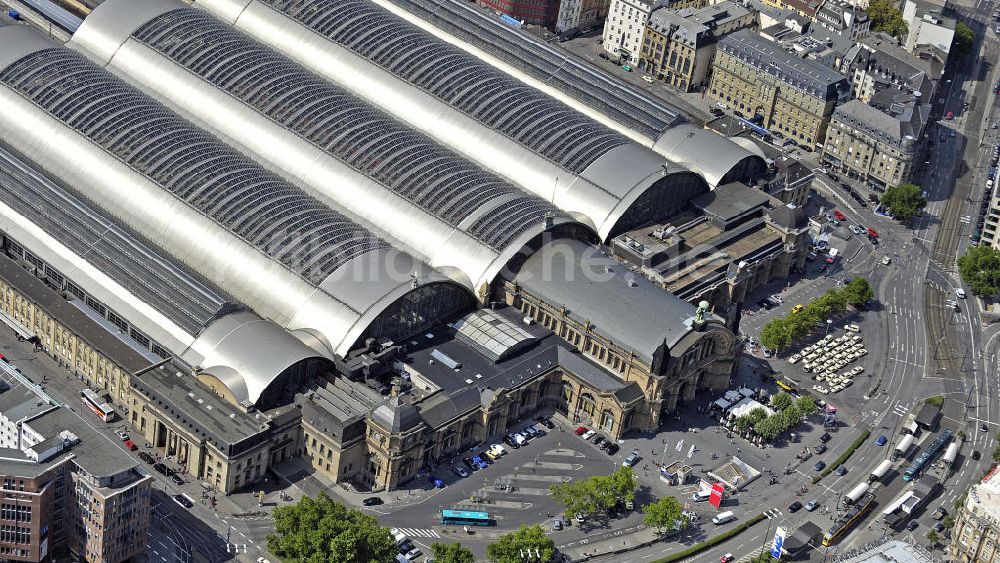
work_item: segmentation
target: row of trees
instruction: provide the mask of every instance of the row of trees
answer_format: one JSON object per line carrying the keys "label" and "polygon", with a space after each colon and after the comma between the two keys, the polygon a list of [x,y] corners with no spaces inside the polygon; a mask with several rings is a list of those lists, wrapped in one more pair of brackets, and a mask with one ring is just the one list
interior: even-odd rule
{"label": "row of trees", "polygon": [[734,423],[737,430],[743,434],[753,432],[768,440],[773,439],[802,422],[806,417],[814,412],[816,407],[812,399],[807,396],[800,396],[797,400],[787,393],[779,392],[771,398],[771,405],[775,410],[774,414],[768,415],[766,410],[762,408],[757,408],[738,418]]}
{"label": "row of trees", "polygon": [[631,467],[620,467],[611,475],[600,475],[565,483],[561,483],[550,486],[552,497],[564,506],[567,514],[575,514],[594,515],[600,512],[609,510],[621,501],[634,501],[638,484],[638,479]]}
{"label": "row of trees", "polygon": [[970,288],[974,294],[986,297],[990,297],[1000,292],[1000,250],[984,245],[971,247],[965,255],[959,258],[958,263],[959,272],[963,280]]}
{"label": "row of trees", "polygon": [[[269,551],[286,562],[305,563],[355,563],[359,561],[378,563],[395,563],[398,550],[389,530],[380,526],[376,518],[332,500],[324,491],[314,499],[306,497],[295,504],[276,508],[273,512],[275,532],[267,537]],[[523,526],[518,530],[505,535],[486,549],[491,563],[523,563],[523,553],[537,553],[540,563],[553,562],[556,552],[554,543],[539,526]],[[445,543],[438,542],[431,545],[431,555],[436,563],[475,563],[475,557],[472,551],[457,542]]]}
{"label": "row of trees", "polygon": [[817,323],[823,323],[832,316],[844,312],[848,305],[861,306],[868,302],[873,296],[873,291],[867,279],[858,276],[840,289],[831,289],[810,302],[799,313],[790,313],[785,316],[772,320],[763,327],[760,337],[761,345],[773,350],[780,350],[808,334]]}

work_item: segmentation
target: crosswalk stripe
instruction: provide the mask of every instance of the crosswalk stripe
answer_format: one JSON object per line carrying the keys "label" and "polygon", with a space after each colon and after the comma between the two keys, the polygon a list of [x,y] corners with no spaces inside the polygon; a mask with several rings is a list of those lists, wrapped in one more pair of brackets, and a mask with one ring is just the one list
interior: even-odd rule
{"label": "crosswalk stripe", "polygon": [[437,532],[432,529],[421,529],[399,528],[399,531],[408,536],[422,537],[435,538],[440,538],[441,536]]}

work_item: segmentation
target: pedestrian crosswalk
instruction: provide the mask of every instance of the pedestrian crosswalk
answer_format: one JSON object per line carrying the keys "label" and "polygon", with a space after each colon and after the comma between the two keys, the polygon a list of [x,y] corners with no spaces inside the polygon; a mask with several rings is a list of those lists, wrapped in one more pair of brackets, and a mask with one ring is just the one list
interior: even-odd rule
{"label": "pedestrian crosswalk", "polygon": [[900,403],[898,403],[893,407],[893,412],[900,416],[905,416],[908,412],[908,407]]}
{"label": "pedestrian crosswalk", "polygon": [[773,519],[781,517],[783,515],[781,511],[777,509],[770,509],[765,511],[764,510],[764,515],[769,519]]}
{"label": "pedestrian crosswalk", "polygon": [[971,217],[968,215],[962,215],[959,219],[961,223],[968,224],[971,222]]}
{"label": "pedestrian crosswalk", "polygon": [[409,537],[439,538],[442,537],[437,532],[432,529],[397,528],[395,529]]}

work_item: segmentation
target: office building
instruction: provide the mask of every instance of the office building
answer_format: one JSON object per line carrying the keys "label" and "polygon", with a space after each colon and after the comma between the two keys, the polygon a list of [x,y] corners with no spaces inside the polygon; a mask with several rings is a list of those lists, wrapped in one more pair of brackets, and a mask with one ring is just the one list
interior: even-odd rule
{"label": "office building", "polygon": [[1000,475],[995,468],[978,483],[970,487],[958,512],[951,534],[951,541],[947,551],[951,561],[965,563],[992,563],[1000,560]]}
{"label": "office building", "polygon": [[635,66],[639,64],[645,33],[646,25],[650,15],[655,8],[665,4],[657,0],[612,0],[609,9],[609,14],[604,29],[602,46],[607,53],[622,63]]}
{"label": "office building", "polygon": [[835,106],[848,100],[850,95],[850,87],[846,78],[818,62],[799,58],[786,52],[773,43],[745,29],[728,36],[720,41],[714,64],[709,93],[712,98],[759,120],[762,127],[811,149],[822,143]]}
{"label": "office building", "polygon": [[556,33],[563,34],[574,31],[580,32],[591,29],[601,24],[607,17],[611,0],[560,0],[559,9],[555,27]]}

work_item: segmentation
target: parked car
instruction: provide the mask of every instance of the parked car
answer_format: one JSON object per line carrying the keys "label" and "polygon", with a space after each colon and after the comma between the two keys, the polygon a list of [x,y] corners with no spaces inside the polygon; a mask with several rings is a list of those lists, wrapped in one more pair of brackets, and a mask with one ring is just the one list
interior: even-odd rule
{"label": "parked car", "polygon": [[479,466],[469,457],[465,457],[462,461],[469,471],[473,472],[478,470]]}
{"label": "parked car", "polygon": [[971,456],[973,460],[978,460],[982,457],[981,456],[980,452],[977,450],[973,450]]}
{"label": "parked car", "polygon": [[818,455],[819,455],[823,453],[827,450],[827,446],[822,443],[818,443],[820,444],[816,444],[813,448],[813,452]]}
{"label": "parked car", "polygon": [[535,420],[550,430],[555,428],[555,424],[551,420],[547,418],[542,416],[538,416]]}
{"label": "parked car", "polygon": [[140,452],[138,455],[139,458],[146,463],[151,464],[155,463],[155,458],[154,460],[153,456],[146,452]]}
{"label": "parked car", "polygon": [[582,513],[578,512],[575,515],[575,520],[579,523],[584,523],[585,519]]}
{"label": "parked car", "polygon": [[154,470],[162,474],[166,475],[167,471],[167,468],[165,464],[161,463],[156,463],[153,467]]}
{"label": "parked car", "polygon": [[832,437],[829,433],[825,433],[819,437],[819,441],[825,444],[829,442],[832,438]]}
{"label": "parked car", "polygon": [[484,450],[476,450],[477,455],[482,461],[488,465],[490,465],[494,463],[493,457],[486,455],[490,450],[482,449]]}
{"label": "parked car", "polygon": [[622,463],[622,466],[627,467],[632,467],[641,459],[638,451],[634,451],[628,455]]}
{"label": "parked car", "polygon": [[575,431],[576,436],[580,436],[584,434],[589,430],[588,428],[584,426],[579,426]]}
{"label": "parked car", "polygon": [[384,502],[380,497],[374,496],[363,499],[363,506],[375,506],[383,504]]}
{"label": "parked car", "polygon": [[846,466],[842,465],[836,469],[835,474],[835,475],[840,476],[842,476],[846,474],[848,470],[847,470]]}
{"label": "parked car", "polygon": [[464,478],[469,476],[469,472],[463,467],[457,465],[452,467],[452,471],[457,475]]}
{"label": "parked car", "polygon": [[484,469],[488,467],[488,464],[478,455],[472,456],[472,462],[480,469]]}
{"label": "parked car", "polygon": [[194,503],[182,494],[177,494],[172,497],[174,500],[176,502],[185,508],[189,509],[193,507]]}
{"label": "parked car", "polygon": [[615,443],[610,441],[606,441],[604,449],[608,455],[615,455],[620,449],[619,445]]}
{"label": "parked car", "polygon": [[599,446],[607,440],[601,435],[599,433],[598,435],[594,436],[593,440],[592,440],[594,444]]}
{"label": "parked car", "polygon": [[552,522],[552,528],[554,531],[558,531],[563,529],[563,525],[561,520],[559,519],[554,519]]}
{"label": "parked car", "polygon": [[594,437],[597,433],[593,430],[587,430],[581,437],[585,440],[589,440]]}
{"label": "parked car", "polygon": [[805,505],[805,509],[810,512],[814,511],[818,508],[820,503],[817,499],[812,499]]}
{"label": "parked car", "polygon": [[938,507],[931,516],[932,519],[939,521],[943,519],[948,514],[947,510],[943,507]]}
{"label": "parked car", "polygon": [[919,524],[917,520],[912,520],[907,524],[906,529],[909,531],[914,531],[918,526],[919,528]]}
{"label": "parked car", "polygon": [[513,449],[519,449],[520,445],[517,443],[512,434],[504,437],[503,442],[509,446]]}
{"label": "parked car", "polygon": [[115,433],[119,438],[123,442],[130,439],[130,438],[129,434],[121,430],[117,430]]}
{"label": "parked car", "polygon": [[788,510],[790,513],[794,513],[803,508],[802,502],[796,501],[794,502],[788,506]]}
{"label": "parked car", "polygon": [[170,480],[176,485],[181,486],[185,484],[185,482],[183,478],[175,472],[169,475]]}
{"label": "parked car", "polygon": [[939,534],[943,532],[944,532],[945,528],[944,524],[940,522],[937,522],[932,528],[935,532]]}
{"label": "parked car", "polygon": [[882,447],[883,446],[887,443],[887,439],[885,435],[880,435],[875,442],[876,446]]}
{"label": "parked car", "polygon": [[428,481],[432,487],[437,489],[444,488],[444,482],[440,479],[433,476],[429,476]]}
{"label": "parked car", "polygon": [[727,553],[721,556],[720,557],[720,563],[729,563],[735,559],[735,558],[731,553]]}
{"label": "parked car", "polygon": [[825,462],[821,461],[819,461],[814,464],[813,470],[819,472],[817,471],[822,471],[826,466]]}
{"label": "parked car", "polygon": [[125,439],[124,444],[129,451],[136,451],[138,450],[138,446],[130,439]]}

